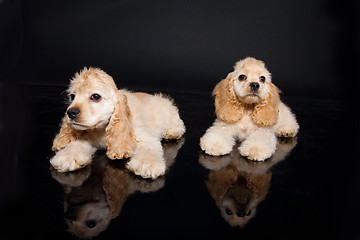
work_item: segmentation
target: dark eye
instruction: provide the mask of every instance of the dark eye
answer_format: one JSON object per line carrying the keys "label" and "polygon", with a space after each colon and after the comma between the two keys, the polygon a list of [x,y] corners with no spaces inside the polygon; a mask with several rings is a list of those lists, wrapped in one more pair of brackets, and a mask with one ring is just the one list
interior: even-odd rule
{"label": "dark eye", "polygon": [[239,80],[243,81],[247,79],[246,75],[242,74],[239,76]]}
{"label": "dark eye", "polygon": [[233,214],[232,210],[231,210],[228,208],[226,208],[225,211],[227,215],[232,215]]}
{"label": "dark eye", "polygon": [[266,78],[264,76],[260,76],[259,80],[262,82],[265,82]]}
{"label": "dark eye", "polygon": [[95,93],[96,94],[92,94],[90,99],[95,101],[99,101],[101,98],[101,96],[100,95]]}
{"label": "dark eye", "polygon": [[95,220],[89,220],[85,222],[85,225],[89,228],[94,228],[97,224]]}
{"label": "dark eye", "polygon": [[69,97],[71,101],[73,101],[75,97],[75,94],[70,94],[70,95]]}

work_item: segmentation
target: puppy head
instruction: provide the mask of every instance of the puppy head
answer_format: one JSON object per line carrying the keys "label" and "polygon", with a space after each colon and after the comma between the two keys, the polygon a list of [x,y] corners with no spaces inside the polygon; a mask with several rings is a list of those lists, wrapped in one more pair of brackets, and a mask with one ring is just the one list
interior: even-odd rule
{"label": "puppy head", "polygon": [[67,91],[68,93],[70,104],[67,110],[65,118],[68,125],[77,130],[85,130],[104,127],[107,125],[114,110],[114,104],[116,97],[116,93],[117,89],[112,77],[107,74],[103,71],[97,68],[86,68],[86,67],[74,76]]}
{"label": "puppy head", "polygon": [[265,67],[264,62],[248,57],[236,63],[234,71],[228,74],[227,78],[218,83],[214,89],[213,94],[215,97],[215,110],[218,118],[226,122],[235,122],[241,119],[245,112],[245,107],[253,107],[254,109],[251,115],[253,122],[259,126],[270,126],[276,124],[278,117],[279,90],[277,88],[271,81],[271,75]]}
{"label": "puppy head", "polygon": [[110,219],[109,207],[105,199],[101,199],[81,204],[77,206],[70,206],[65,209],[65,213],[66,223],[68,226],[70,232],[77,236],[81,238],[92,238],[98,235],[106,229],[110,223],[111,217]]}
{"label": "puppy head", "polygon": [[265,66],[263,62],[254,58],[248,57],[236,63],[232,77],[234,82],[234,90],[238,99],[242,102],[247,104],[258,103],[265,99],[266,96],[270,89],[271,79],[271,75]]}
{"label": "puppy head", "polygon": [[224,168],[217,170],[210,170],[208,181],[206,181],[206,185],[209,191],[221,213],[221,216],[232,226],[237,226],[244,227],[250,219],[252,219],[255,215],[257,204],[259,203],[257,195],[256,186],[250,186],[247,174],[233,166],[237,159],[233,159],[229,165]]}

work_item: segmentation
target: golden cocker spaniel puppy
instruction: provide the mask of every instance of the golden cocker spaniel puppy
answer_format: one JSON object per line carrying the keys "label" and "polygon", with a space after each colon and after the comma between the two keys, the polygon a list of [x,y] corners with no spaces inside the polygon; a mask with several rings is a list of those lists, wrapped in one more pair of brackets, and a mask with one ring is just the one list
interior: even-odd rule
{"label": "golden cocker spaniel puppy", "polygon": [[[120,161],[109,161],[106,156],[105,151],[99,151],[94,154],[91,164],[86,167],[74,172],[59,172],[55,169],[51,169],[51,176],[63,186],[64,194],[63,204],[65,221],[69,231],[79,239],[93,239],[108,228],[112,220],[116,218],[120,215],[129,196],[135,193],[142,193],[144,194],[157,191],[165,186],[165,175],[154,180],[143,179],[136,176],[130,172],[124,167],[124,163]],[[176,141],[163,141],[162,144],[167,171],[175,162],[177,154],[184,143],[184,137]]]}
{"label": "golden cocker spaniel puppy", "polygon": [[263,62],[254,58],[248,57],[236,63],[234,71],[228,74],[228,76],[217,84],[213,92],[215,99],[215,110],[217,118],[213,124],[200,139],[200,146],[203,151],[210,155],[216,156],[229,154],[237,140],[243,141],[239,149],[240,154],[252,160],[262,161],[272,156],[276,149],[276,136],[283,137],[295,137],[298,131],[299,126],[294,115],[286,105],[279,99],[279,89],[271,82],[271,74],[266,68]]}
{"label": "golden cocker spaniel puppy", "polygon": [[62,121],[61,129],[54,140],[52,150],[57,152],[50,161],[53,167],[61,172],[72,171],[79,169],[89,164],[95,151],[101,148],[107,148],[107,158],[114,159],[131,158],[126,165],[129,170],[145,178],[156,178],[164,174],[166,169],[161,143],[162,139],[180,139],[185,131],[185,126],[179,115],[178,109],[171,100],[160,94],[154,95],[138,92],[132,92],[125,90],[118,90],[111,76],[97,68],[85,68],[74,76],[67,91],[69,96],[70,104]]}
{"label": "golden cocker spaniel puppy", "polygon": [[285,160],[297,143],[296,137],[284,139],[277,138],[277,149],[274,155],[266,161],[251,161],[241,156],[236,148],[236,144],[230,154],[222,156],[210,156],[202,152],[199,155],[199,162],[206,168],[210,170],[208,177],[205,182],[210,194],[220,211],[222,217],[233,227],[238,226],[242,228],[256,215],[257,207],[266,197],[270,188],[272,175],[271,168],[280,162]]}

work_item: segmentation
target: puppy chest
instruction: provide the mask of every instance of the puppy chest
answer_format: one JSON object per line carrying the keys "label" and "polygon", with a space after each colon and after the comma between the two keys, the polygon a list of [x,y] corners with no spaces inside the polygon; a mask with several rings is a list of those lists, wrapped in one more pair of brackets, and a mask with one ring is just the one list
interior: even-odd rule
{"label": "puppy chest", "polygon": [[235,131],[239,133],[240,134],[246,134],[251,131],[252,131],[258,127],[253,123],[253,122],[250,116],[246,115],[244,117],[235,124]]}
{"label": "puppy chest", "polygon": [[103,131],[93,131],[88,133],[86,137],[91,143],[91,145],[97,148],[106,148],[106,144],[105,146],[106,141],[105,130],[101,130]]}

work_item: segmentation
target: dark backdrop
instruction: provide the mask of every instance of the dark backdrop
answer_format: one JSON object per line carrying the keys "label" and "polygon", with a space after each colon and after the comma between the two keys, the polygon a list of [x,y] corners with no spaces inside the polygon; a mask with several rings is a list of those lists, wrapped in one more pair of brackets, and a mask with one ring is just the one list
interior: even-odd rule
{"label": "dark backdrop", "polygon": [[100,67],[114,77],[119,87],[137,89],[210,92],[218,81],[224,78],[238,59],[251,56],[264,60],[273,75],[273,81],[287,95],[342,98],[348,89],[355,86],[358,51],[357,46],[359,35],[357,20],[359,20],[357,1],[287,0],[260,1],[254,0],[196,0],[190,1],[168,0],[159,1],[147,0],[120,0],[56,1],[34,0],[30,1],[2,0],[0,4],[1,36],[1,67],[6,74],[5,80],[36,84],[65,85],[75,72],[86,66]]}
{"label": "dark backdrop", "polygon": [[[42,121],[33,125],[32,117],[42,109],[29,114],[30,110],[26,108],[26,99],[35,99],[37,103],[50,100],[42,97],[45,93],[29,97],[21,97],[18,88],[18,84],[59,85],[59,93],[63,91],[70,78],[84,66],[100,67],[113,76],[119,87],[135,89],[203,92],[209,94],[217,82],[226,76],[238,59],[251,56],[264,60],[272,73],[274,82],[289,97],[295,96],[316,98],[315,104],[318,98],[352,100],[358,97],[359,63],[359,10],[358,1],[292,0],[271,0],[267,1],[249,0],[193,0],[189,1],[169,0],[158,1],[148,0],[45,0],[0,0],[0,143],[2,147],[0,161],[2,171],[0,175],[1,190],[0,209],[7,201],[24,189],[12,189],[22,176],[16,176],[19,155],[24,143],[30,142],[28,126],[40,126]],[[328,209],[334,216],[334,226],[340,221],[344,228],[351,228],[358,223],[358,196],[354,197],[359,185],[359,163],[358,150],[354,158],[347,159],[343,156],[356,151],[359,145],[358,131],[359,127],[358,113],[353,109],[359,109],[357,100],[348,105],[349,111],[333,111],[348,113],[344,117],[330,116],[330,120],[342,118],[336,125],[345,128],[337,131],[345,133],[338,137],[342,147],[323,150],[332,152],[345,162],[333,164],[336,169],[330,173],[329,183],[335,185],[334,199],[346,204]],[[313,121],[322,120],[312,126],[334,126],[324,123],[327,116],[317,117],[320,113],[305,114],[305,116],[316,116]],[[62,104],[57,95],[52,105]],[[352,218],[344,222],[338,215]],[[52,112],[41,112],[37,119]],[[299,209],[306,214],[313,214],[307,209]],[[60,117],[54,116],[52,121],[59,121]],[[327,164],[326,159],[316,159]],[[334,108],[345,105],[333,104]],[[299,111],[297,115],[302,116],[303,112]],[[26,86],[21,88],[26,93]],[[301,107],[306,112],[308,107]],[[330,140],[336,139],[332,134]],[[21,161],[28,160],[24,156]]]}

